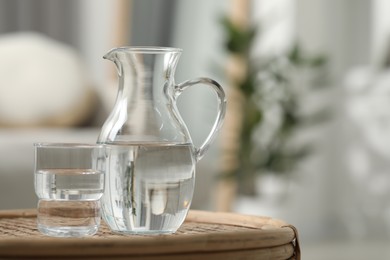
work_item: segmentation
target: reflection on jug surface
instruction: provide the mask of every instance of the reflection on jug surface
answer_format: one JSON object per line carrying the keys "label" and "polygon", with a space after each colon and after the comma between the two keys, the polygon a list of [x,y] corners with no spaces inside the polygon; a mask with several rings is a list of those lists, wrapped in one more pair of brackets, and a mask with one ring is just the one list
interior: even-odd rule
{"label": "reflection on jug surface", "polygon": [[105,216],[109,222],[114,221],[118,231],[146,232],[150,230],[165,230],[165,232],[174,232],[184,218],[189,208],[194,189],[195,163],[192,154],[192,145],[163,144],[153,143],[154,144],[107,146],[107,153],[109,165],[105,192],[108,192],[109,196],[104,196],[103,201]]}

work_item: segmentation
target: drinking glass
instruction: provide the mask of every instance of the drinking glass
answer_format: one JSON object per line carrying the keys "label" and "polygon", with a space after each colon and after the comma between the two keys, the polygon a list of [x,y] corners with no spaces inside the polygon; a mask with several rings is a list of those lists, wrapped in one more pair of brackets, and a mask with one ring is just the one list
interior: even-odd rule
{"label": "drinking glass", "polygon": [[96,233],[100,224],[101,215],[100,204],[100,199],[103,193],[104,181],[104,151],[102,146],[93,144],[49,143],[34,143],[35,151],[35,168],[34,172],[35,192],[39,199],[38,206],[37,223],[39,231],[48,236],[63,237],[79,237],[87,235],[92,235]]}

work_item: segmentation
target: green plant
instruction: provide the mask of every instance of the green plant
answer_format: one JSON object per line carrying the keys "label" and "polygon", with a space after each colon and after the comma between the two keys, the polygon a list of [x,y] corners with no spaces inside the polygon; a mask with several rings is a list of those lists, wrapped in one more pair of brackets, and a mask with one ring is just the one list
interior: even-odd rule
{"label": "green plant", "polygon": [[[254,27],[240,28],[228,19],[224,17],[222,24],[226,34],[225,47],[228,53],[240,58],[246,68],[244,77],[230,79],[233,87],[239,90],[244,98],[241,109],[242,117],[239,150],[237,154],[239,164],[237,168],[224,173],[222,175],[237,178],[240,192],[253,194],[254,176],[264,173],[285,174],[292,172],[303,158],[310,154],[311,148],[309,144],[294,144],[294,136],[301,127],[323,120],[328,114],[323,111],[316,112],[309,115],[302,112],[301,101],[302,91],[314,90],[312,86],[323,86],[320,81],[324,79],[323,74],[327,59],[322,55],[312,56],[306,55],[297,43],[286,53],[271,57],[253,57],[251,53],[253,43],[258,35],[258,29]],[[315,76],[306,80],[304,85],[299,79],[306,71]]]}

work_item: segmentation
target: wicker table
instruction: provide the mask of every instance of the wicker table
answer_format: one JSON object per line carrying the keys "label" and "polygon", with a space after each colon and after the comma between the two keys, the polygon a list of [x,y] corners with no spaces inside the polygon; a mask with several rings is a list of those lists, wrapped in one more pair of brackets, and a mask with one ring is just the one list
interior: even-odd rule
{"label": "wicker table", "polygon": [[141,259],[145,260],[152,259],[225,259],[300,259],[300,252],[296,229],[285,222],[267,217],[259,217],[242,215],[231,213],[217,213],[202,211],[190,211],[185,222],[179,230],[173,235],[142,235],[128,236],[112,233],[104,222],[95,236],[83,238],[52,238],[40,234],[36,226],[36,210],[18,210],[6,211],[2,210],[0,214],[0,259],[32,259]]}

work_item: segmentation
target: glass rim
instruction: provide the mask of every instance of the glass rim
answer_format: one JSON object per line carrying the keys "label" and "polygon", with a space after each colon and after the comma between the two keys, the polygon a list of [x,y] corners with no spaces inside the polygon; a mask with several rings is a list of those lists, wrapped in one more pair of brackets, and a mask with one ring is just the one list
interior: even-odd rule
{"label": "glass rim", "polygon": [[120,47],[112,49],[113,50],[120,50],[127,51],[135,53],[139,53],[156,54],[171,52],[174,53],[182,53],[183,50],[180,48],[171,47],[153,46],[124,46]]}
{"label": "glass rim", "polygon": [[38,143],[33,143],[33,146],[37,148],[103,148],[103,146],[102,144],[84,143],[75,143],[69,142],[71,143],[53,142],[36,142]]}

